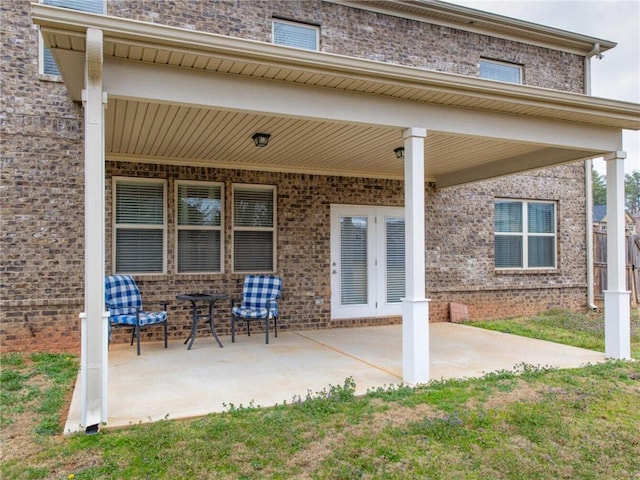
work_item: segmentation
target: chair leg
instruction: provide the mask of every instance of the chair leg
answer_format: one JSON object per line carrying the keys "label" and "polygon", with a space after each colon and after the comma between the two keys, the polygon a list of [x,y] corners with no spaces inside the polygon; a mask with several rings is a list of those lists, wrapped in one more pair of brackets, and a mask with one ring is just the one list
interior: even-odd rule
{"label": "chair leg", "polygon": [[140,353],[140,329],[139,325],[136,325],[135,329],[137,345],[137,354],[139,357]]}
{"label": "chair leg", "polygon": [[268,315],[267,318],[265,320],[265,332],[266,330],[265,336],[266,334],[266,339],[265,343],[268,344],[269,344],[269,321],[270,319]]}
{"label": "chair leg", "polygon": [[168,348],[168,342],[167,338],[168,334],[167,323],[165,319],[164,326],[164,345],[165,349]]}
{"label": "chair leg", "polygon": [[232,315],[231,322],[231,329],[232,343],[235,343],[235,317],[236,316]]}
{"label": "chair leg", "polygon": [[247,328],[247,335],[250,336],[250,322],[247,318],[246,320]]}
{"label": "chair leg", "polygon": [[274,325],[275,337],[277,338],[278,334],[277,336],[277,321],[278,317],[276,316],[272,317],[274,318]]}
{"label": "chair leg", "polygon": [[131,337],[130,346],[134,345],[133,344],[134,338],[135,338],[136,330],[134,326],[132,329],[132,333]]}

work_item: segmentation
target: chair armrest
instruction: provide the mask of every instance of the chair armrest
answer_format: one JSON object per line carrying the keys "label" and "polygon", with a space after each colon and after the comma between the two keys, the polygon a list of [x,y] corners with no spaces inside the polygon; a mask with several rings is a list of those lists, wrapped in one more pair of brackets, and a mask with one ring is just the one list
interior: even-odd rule
{"label": "chair armrest", "polygon": [[236,301],[239,304],[243,303],[242,302],[242,298],[231,298],[230,300],[231,308],[232,308],[236,305]]}

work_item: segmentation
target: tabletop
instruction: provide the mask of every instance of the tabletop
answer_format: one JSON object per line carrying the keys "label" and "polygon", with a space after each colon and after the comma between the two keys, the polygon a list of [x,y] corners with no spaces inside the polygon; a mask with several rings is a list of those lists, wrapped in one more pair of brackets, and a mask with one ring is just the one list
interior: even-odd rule
{"label": "tabletop", "polygon": [[228,295],[223,293],[195,293],[191,294],[181,294],[176,296],[177,300],[196,301],[207,301],[209,302],[228,298]]}

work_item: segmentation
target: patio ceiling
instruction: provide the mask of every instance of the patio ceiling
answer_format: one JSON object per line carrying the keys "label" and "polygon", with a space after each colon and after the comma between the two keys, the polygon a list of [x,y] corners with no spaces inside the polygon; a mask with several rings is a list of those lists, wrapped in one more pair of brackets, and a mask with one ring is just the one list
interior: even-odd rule
{"label": "patio ceiling", "polygon": [[[106,159],[290,172],[390,178],[403,178],[403,163],[395,158],[393,148],[402,145],[401,131],[424,117],[429,119],[425,151],[425,178],[443,187],[598,156],[621,148],[621,128],[640,129],[640,113],[636,104],[399,66],[323,53],[302,51],[281,46],[33,4],[32,17],[40,25],[45,43],[52,51],[73,99],[79,101],[84,83],[85,29],[96,28],[104,31],[105,87],[109,96],[105,125]],[[316,105],[336,100],[336,112],[345,99],[344,115],[305,110],[294,94],[317,98]],[[269,132],[272,136],[268,148],[256,149],[249,138],[255,131]],[[279,92],[284,92],[279,112],[259,105],[268,94]],[[178,73],[180,82],[157,93],[148,91]],[[226,87],[234,94],[212,98]],[[350,114],[366,103],[365,113]]]}
{"label": "patio ceiling", "polygon": [[[290,172],[397,178],[403,177],[403,162],[395,157],[393,149],[402,145],[401,132],[398,128],[308,120],[201,108],[190,106],[152,103],[116,98],[110,100],[106,113],[106,143],[107,159],[142,161],[177,164]],[[493,161],[541,151],[539,146],[521,143],[438,133],[427,137],[426,144],[428,176],[433,182],[438,176],[463,167],[481,166]],[[256,148],[250,137],[257,131],[271,133],[271,138],[267,148]]]}

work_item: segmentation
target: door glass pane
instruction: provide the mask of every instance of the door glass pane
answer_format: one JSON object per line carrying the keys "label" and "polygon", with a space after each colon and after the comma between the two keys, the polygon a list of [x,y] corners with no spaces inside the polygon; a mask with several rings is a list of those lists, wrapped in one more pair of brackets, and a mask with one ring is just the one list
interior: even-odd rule
{"label": "door glass pane", "polygon": [[367,240],[367,231],[368,221],[367,217],[348,217],[340,217],[341,253],[341,305],[359,305],[368,303]]}
{"label": "door glass pane", "polygon": [[405,295],[405,222],[403,218],[385,218],[386,242],[386,299],[387,303],[399,303]]}

